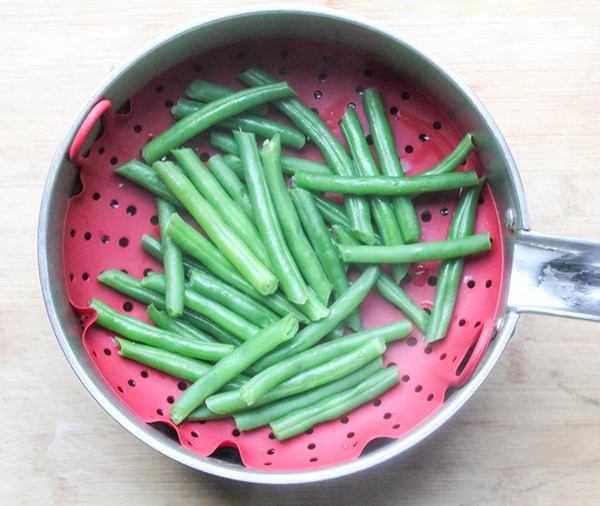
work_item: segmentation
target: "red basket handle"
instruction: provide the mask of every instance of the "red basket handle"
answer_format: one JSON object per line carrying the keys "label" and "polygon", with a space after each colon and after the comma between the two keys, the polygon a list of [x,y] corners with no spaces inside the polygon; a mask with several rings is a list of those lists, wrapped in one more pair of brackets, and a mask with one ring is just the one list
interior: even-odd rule
{"label": "red basket handle", "polygon": [[484,321],[477,341],[468,362],[463,370],[458,376],[454,386],[458,387],[462,386],[468,382],[474,373],[480,362],[487,348],[490,341],[494,334],[495,326],[494,318],[489,318]]}
{"label": "red basket handle", "polygon": [[81,152],[83,145],[93,126],[104,113],[111,108],[111,102],[107,98],[97,103],[92,109],[81,125],[74,139],[69,152],[69,157],[71,161],[77,165],[79,165],[82,158]]}

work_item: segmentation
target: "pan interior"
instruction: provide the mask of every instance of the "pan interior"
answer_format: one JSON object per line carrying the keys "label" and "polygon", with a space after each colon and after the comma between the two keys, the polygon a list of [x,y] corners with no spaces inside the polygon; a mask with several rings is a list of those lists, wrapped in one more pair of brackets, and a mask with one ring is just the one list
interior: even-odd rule
{"label": "pan interior", "polygon": [[[63,242],[63,265],[68,297],[84,321],[83,343],[89,358],[110,389],[137,416],[149,424],[170,424],[169,407],[190,384],[119,357],[114,334],[97,327],[85,319],[88,301],[95,296],[120,311],[148,322],[144,305],[114,292],[97,281],[97,276],[106,269],[121,269],[138,279],[162,267],[140,248],[142,234],[159,235],[154,197],[112,172],[116,166],[135,157],[141,160],[140,150],[150,139],[174,123],[170,110],[193,79],[201,78],[241,90],[236,74],[256,65],[287,82],[343,143],[338,124],[347,107],[355,107],[368,137],[369,133],[361,102],[362,91],[373,85],[381,90],[403,167],[409,177],[432,167],[453,150],[467,132],[459,121],[453,121],[422,87],[370,57],[333,44],[290,39],[270,40],[232,44],[202,53],[173,66],[135,92],[112,117],[105,119],[101,136],[96,139],[81,164],[82,191],[70,199],[65,220]],[[401,383],[375,401],[337,420],[322,424],[302,435],[282,443],[275,440],[268,428],[240,433],[231,418],[206,422],[185,423],[175,429],[180,444],[197,454],[222,458],[232,452],[226,448],[238,448],[241,461],[248,468],[267,471],[304,471],[338,465],[358,458],[369,442],[382,437],[393,441],[406,436],[443,406],[447,390],[457,384],[464,360],[477,340],[484,321],[498,316],[505,262],[498,209],[488,185],[481,196],[475,233],[489,231],[495,246],[489,254],[474,256],[466,261],[453,322],[446,340],[426,346],[421,333],[416,327],[408,338],[390,345],[384,356],[385,364],[397,363],[402,377]],[[447,192],[416,198],[415,204],[422,229],[421,241],[444,240],[460,193]],[[423,308],[431,309],[440,262],[425,262],[413,266],[400,286]],[[404,315],[373,291],[359,307],[366,329],[401,319]],[[205,133],[188,143],[203,161],[216,152]],[[476,151],[460,170],[487,171]],[[324,162],[318,149],[310,143],[300,153],[305,157]],[[273,118],[286,123],[287,119],[272,111]],[[359,274],[351,271],[352,280]]]}

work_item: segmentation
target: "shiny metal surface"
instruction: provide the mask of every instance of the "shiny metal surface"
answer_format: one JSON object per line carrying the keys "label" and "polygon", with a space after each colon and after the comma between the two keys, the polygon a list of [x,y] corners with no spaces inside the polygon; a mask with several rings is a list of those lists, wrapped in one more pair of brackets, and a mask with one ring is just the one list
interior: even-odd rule
{"label": "shiny metal surface", "polygon": [[529,312],[579,318],[600,321],[600,243],[535,234],[531,232],[519,233],[516,239],[508,305],[512,309],[519,312]]}
{"label": "shiny metal surface", "polygon": [[278,484],[318,481],[341,476],[365,469],[400,454],[420,441],[446,422],[476,391],[495,365],[513,332],[523,307],[517,303],[508,307],[509,279],[504,279],[499,306],[497,333],[471,382],[453,394],[437,413],[406,437],[388,444],[347,464],[309,472],[262,472],[250,470],[237,465],[192,453],[135,417],[107,387],[90,361],[82,345],[80,323],[67,299],[62,268],[62,230],[67,202],[76,180],[77,169],[65,156],[80,124],[100,97],[109,98],[116,109],[142,85],[174,64],[193,55],[225,44],[259,38],[295,37],[338,44],[373,57],[421,87],[424,92],[433,98],[460,130],[473,132],[480,163],[484,166],[501,216],[509,209],[513,209],[514,227],[504,231],[507,273],[510,269],[516,232],[529,229],[529,220],[523,191],[516,167],[505,141],[491,117],[471,90],[449,69],[424,50],[373,22],[337,11],[324,9],[271,7],[230,13],[186,26],[150,44],[118,68],[96,89],[66,132],[50,168],[42,200],[38,234],[38,253],[41,284],[50,320],[64,353],[81,381],[103,408],[128,431],[163,454],[191,467],[220,476],[243,481]]}

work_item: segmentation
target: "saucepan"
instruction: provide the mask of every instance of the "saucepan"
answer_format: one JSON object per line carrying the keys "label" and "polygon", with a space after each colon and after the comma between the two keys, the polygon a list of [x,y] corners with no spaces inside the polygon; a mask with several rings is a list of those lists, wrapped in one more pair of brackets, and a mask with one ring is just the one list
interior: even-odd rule
{"label": "saucepan", "polygon": [[[510,151],[495,123],[478,98],[458,76],[424,49],[372,21],[331,9],[276,7],[231,12],[185,26],[151,43],[112,72],[88,99],[62,139],[48,173],[39,217],[38,254],[42,290],[50,321],[64,354],[83,384],[104,409],[129,432],[168,457],[199,470],[241,481],[284,484],[317,481],[355,473],[402,454],[447,422],[479,388],[501,356],[522,313],[528,312],[600,320],[598,244],[531,232],[524,191]],[[142,308],[98,285],[94,278],[106,268],[120,268],[137,277],[157,266],[136,244],[143,232],[157,233],[153,200],[111,170],[139,153],[144,144],[172,122],[170,110],[191,80],[197,77],[240,88],[235,75],[256,64],[288,82],[337,136],[339,119],[349,105],[361,113],[361,94],[370,85],[382,89],[405,171],[409,176],[430,167],[451,151],[465,133],[471,133],[477,150],[465,161],[467,167],[487,176],[487,184],[481,196],[476,229],[491,232],[493,251],[466,263],[454,320],[447,340],[426,346],[417,329],[385,357],[398,365],[402,379],[396,391],[347,416],[315,428],[289,442],[275,442],[268,430],[241,434],[229,420],[193,424],[176,429],[168,421],[168,407],[186,385],[163,374],[135,366],[120,357],[113,338],[85,321],[87,301],[95,289],[133,314]],[[447,230],[456,199],[450,194],[433,198],[422,196],[415,200],[425,240],[437,238]],[[438,262],[414,266],[400,285],[426,309],[432,308]],[[360,307],[365,326],[375,326],[398,318],[398,312],[372,294]],[[194,144],[202,159],[216,152],[202,135]],[[308,145],[307,156],[319,159],[316,147]]]}

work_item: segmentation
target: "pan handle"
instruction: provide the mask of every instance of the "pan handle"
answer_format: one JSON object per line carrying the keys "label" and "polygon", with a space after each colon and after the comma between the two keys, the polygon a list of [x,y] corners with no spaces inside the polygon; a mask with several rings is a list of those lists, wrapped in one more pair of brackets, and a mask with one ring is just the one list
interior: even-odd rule
{"label": "pan handle", "polygon": [[530,232],[519,232],[516,237],[508,300],[509,309],[521,313],[528,312],[600,321],[600,242],[596,242],[542,235]]}

